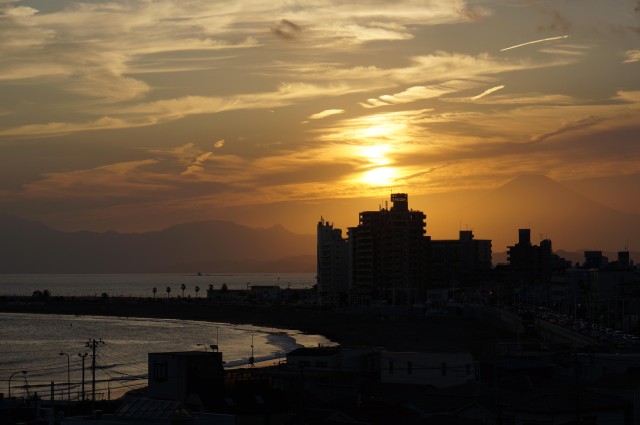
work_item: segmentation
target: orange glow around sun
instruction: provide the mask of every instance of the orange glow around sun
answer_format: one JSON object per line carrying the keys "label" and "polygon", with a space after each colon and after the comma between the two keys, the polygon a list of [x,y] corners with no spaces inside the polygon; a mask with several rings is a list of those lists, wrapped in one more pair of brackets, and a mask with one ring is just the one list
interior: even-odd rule
{"label": "orange glow around sun", "polygon": [[397,172],[395,168],[393,167],[382,166],[384,167],[379,167],[368,170],[363,173],[360,179],[361,182],[371,186],[377,187],[386,186],[391,186],[394,182],[397,177]]}

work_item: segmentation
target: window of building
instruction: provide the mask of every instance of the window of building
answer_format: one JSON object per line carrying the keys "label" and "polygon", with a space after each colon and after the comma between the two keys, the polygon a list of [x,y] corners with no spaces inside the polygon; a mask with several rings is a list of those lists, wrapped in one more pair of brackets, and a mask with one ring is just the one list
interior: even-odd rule
{"label": "window of building", "polygon": [[316,361],[316,367],[321,368],[327,368],[328,366],[328,362],[326,361]]}
{"label": "window of building", "polygon": [[151,374],[152,379],[159,382],[163,382],[167,380],[168,376],[168,364],[165,362],[154,362],[152,365],[152,369]]}

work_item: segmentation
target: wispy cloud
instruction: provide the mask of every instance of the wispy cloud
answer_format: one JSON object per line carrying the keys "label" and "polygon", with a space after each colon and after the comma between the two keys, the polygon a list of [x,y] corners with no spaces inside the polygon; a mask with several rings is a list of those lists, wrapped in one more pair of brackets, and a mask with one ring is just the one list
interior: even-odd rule
{"label": "wispy cloud", "polygon": [[307,119],[315,120],[322,119],[331,116],[341,114],[345,112],[343,109],[329,109],[318,113],[310,115]]}
{"label": "wispy cloud", "polygon": [[33,137],[51,135],[60,135],[84,131],[108,130],[117,129],[131,128],[152,125],[158,122],[154,119],[149,117],[140,119],[128,119],[116,118],[105,116],[92,121],[78,122],[51,122],[44,124],[30,124],[22,126],[0,130],[0,136],[29,136]]}
{"label": "wispy cloud", "polygon": [[624,63],[632,63],[639,62],[640,60],[640,50],[629,50],[625,52],[625,58]]}
{"label": "wispy cloud", "polygon": [[562,123],[560,127],[550,132],[534,136],[531,140],[533,142],[542,142],[553,137],[566,133],[573,132],[587,128],[592,127],[598,124],[603,121],[603,118],[600,118],[592,116],[587,117],[578,119],[574,121]]}
{"label": "wispy cloud", "polygon": [[[496,95],[488,97],[483,97],[475,100],[484,104],[499,105],[519,105],[526,106],[549,105],[565,106],[574,105],[579,105],[585,103],[584,100],[578,99],[570,96],[553,94],[527,93],[514,93],[509,95]],[[473,98],[463,97],[448,97],[442,100],[447,102],[460,103],[469,102]]]}
{"label": "wispy cloud", "polygon": [[3,15],[11,17],[23,17],[32,16],[39,12],[34,8],[26,6],[18,6],[16,7],[9,7],[4,9],[0,11]]}
{"label": "wispy cloud", "polygon": [[81,198],[90,199],[108,197],[119,198],[140,195],[155,191],[164,191],[169,189],[173,186],[166,181],[151,177],[153,174],[147,171],[147,167],[157,164],[158,160],[146,159],[148,160],[131,161],[106,165],[90,169],[63,172],[47,173],[43,179],[25,184],[21,196],[28,198]]}
{"label": "wispy cloud", "polygon": [[366,108],[374,108],[384,106],[407,103],[425,99],[436,98],[447,94],[477,86],[479,82],[457,80],[453,80],[441,84],[428,86],[415,86],[401,92],[390,95],[383,95],[377,98],[371,98],[363,102],[359,104]]}
{"label": "wispy cloud", "polygon": [[295,39],[299,34],[302,30],[302,28],[294,23],[286,19],[282,19],[276,26],[272,28],[272,32],[279,37],[286,39]]}
{"label": "wispy cloud", "polygon": [[474,96],[469,99],[473,100],[477,100],[482,98],[488,95],[504,88],[506,87],[504,85],[500,85],[488,89],[478,95]]}
{"label": "wispy cloud", "polygon": [[563,39],[565,39],[569,37],[568,35],[562,35],[564,36],[551,37],[527,42],[515,45],[501,49],[499,50],[502,52],[522,47],[529,45],[541,43],[551,41]]}

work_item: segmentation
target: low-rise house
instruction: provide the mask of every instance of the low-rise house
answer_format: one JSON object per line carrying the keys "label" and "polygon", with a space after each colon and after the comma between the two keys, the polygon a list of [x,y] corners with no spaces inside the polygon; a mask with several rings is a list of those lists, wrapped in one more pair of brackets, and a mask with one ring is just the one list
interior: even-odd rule
{"label": "low-rise house", "polygon": [[224,375],[222,353],[207,351],[191,351],[189,352],[178,352],[148,353],[148,397],[155,399],[179,401],[184,403],[194,411],[204,410],[205,399],[222,392],[224,388]]}
{"label": "low-rise house", "polygon": [[250,285],[250,296],[255,299],[262,301],[276,302],[281,300],[281,288],[276,285]]}
{"label": "low-rise house", "polygon": [[296,366],[307,371],[334,371],[338,369],[338,362],[340,350],[340,347],[334,346],[336,347],[320,347],[316,348],[302,347],[289,352],[286,357],[288,366]]}
{"label": "low-rise house", "polygon": [[380,382],[384,383],[405,384],[428,385],[438,388],[442,388],[461,384],[475,379],[474,366],[474,360],[471,354],[465,352],[443,353],[395,352],[381,352]]}

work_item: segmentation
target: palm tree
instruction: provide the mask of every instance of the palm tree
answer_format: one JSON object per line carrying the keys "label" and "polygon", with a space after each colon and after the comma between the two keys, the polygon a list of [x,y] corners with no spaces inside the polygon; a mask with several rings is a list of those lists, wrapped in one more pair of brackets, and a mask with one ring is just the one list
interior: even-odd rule
{"label": "palm tree", "polygon": [[156,298],[156,294],[158,290],[157,287],[153,287],[152,291],[153,293],[154,299]]}
{"label": "palm tree", "polygon": [[196,297],[197,299],[198,297],[198,292],[200,291],[200,287],[199,286],[195,286],[194,291],[195,289]]}
{"label": "palm tree", "polygon": [[171,289],[172,288],[168,286],[166,289],[167,295],[168,300],[170,295]]}
{"label": "palm tree", "polygon": [[186,285],[183,283],[181,286],[182,294],[182,298],[184,298],[184,292],[186,288]]}

